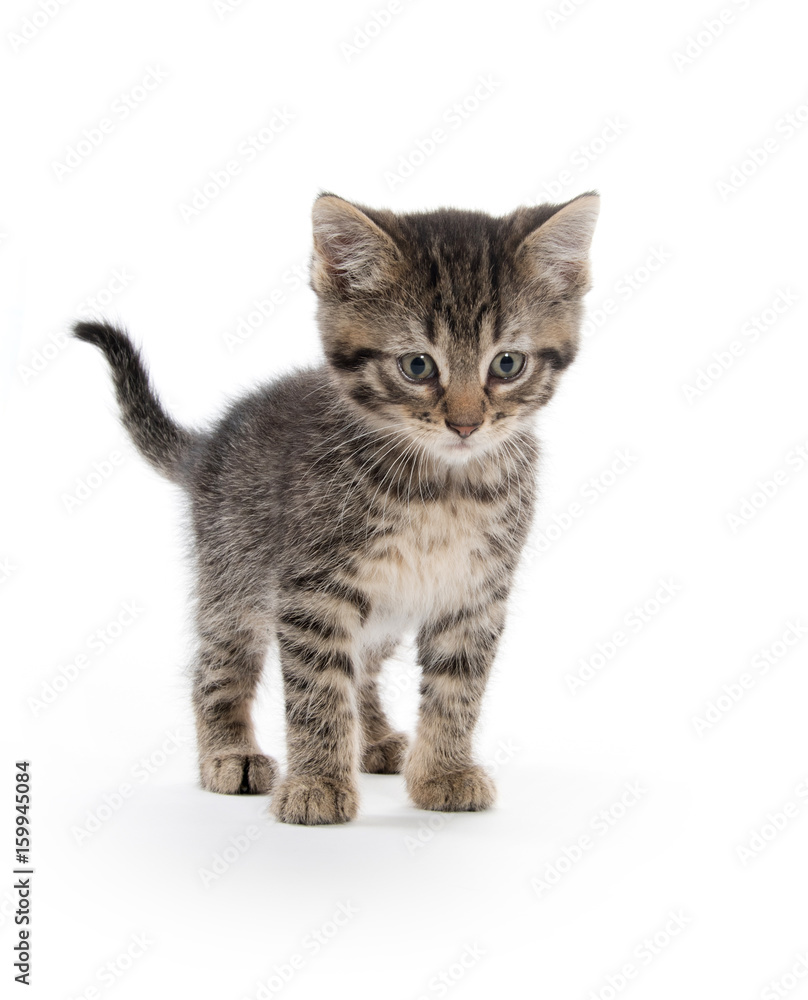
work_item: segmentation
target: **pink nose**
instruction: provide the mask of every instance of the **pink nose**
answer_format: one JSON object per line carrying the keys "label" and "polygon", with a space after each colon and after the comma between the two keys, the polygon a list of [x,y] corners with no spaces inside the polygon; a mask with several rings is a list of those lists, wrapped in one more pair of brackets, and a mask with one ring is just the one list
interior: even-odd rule
{"label": "pink nose", "polygon": [[471,425],[459,425],[451,423],[447,420],[446,422],[448,427],[455,431],[461,438],[468,438],[473,432],[477,430],[480,425],[479,423]]}

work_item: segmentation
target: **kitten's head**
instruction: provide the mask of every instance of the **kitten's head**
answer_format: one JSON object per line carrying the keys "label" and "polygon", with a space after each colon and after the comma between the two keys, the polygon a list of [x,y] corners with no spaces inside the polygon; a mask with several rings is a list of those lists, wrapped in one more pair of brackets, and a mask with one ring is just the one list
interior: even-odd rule
{"label": "kitten's head", "polygon": [[353,204],[328,193],[320,196],[313,207],[314,241],[311,281],[319,300],[318,318],[327,359],[347,398],[379,427],[401,432],[441,459],[459,464],[496,448],[552,396],[559,376],[577,354],[582,297],[590,285],[588,254],[600,200],[591,192],[564,204],[520,208],[504,217],[451,209],[401,215]]}

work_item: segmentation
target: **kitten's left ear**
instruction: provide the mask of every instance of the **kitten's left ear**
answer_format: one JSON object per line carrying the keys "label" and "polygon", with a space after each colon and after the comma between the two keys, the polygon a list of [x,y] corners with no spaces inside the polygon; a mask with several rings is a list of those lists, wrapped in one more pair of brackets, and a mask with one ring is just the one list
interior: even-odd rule
{"label": "kitten's left ear", "polygon": [[533,277],[552,294],[584,294],[590,286],[589,251],[596,221],[599,213],[600,199],[596,193],[589,193],[576,198],[562,207],[525,237],[516,252],[517,258],[525,261]]}
{"label": "kitten's left ear", "polygon": [[352,292],[366,292],[375,290],[392,280],[400,254],[392,238],[358,207],[332,194],[323,194],[315,201],[312,212],[314,244],[311,275],[313,288],[319,295],[335,294],[345,298]]}

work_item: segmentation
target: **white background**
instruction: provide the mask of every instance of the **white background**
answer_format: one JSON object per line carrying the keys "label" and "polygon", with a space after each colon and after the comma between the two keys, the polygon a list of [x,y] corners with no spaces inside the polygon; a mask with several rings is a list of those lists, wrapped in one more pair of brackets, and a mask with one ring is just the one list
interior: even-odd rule
{"label": "white background", "polygon": [[[193,997],[227,1000],[282,996],[636,998],[808,996],[806,904],[806,504],[808,500],[805,315],[808,118],[804,7],[795,0],[750,3],[504,2],[477,9],[459,2],[241,3],[73,0],[48,19],[34,0],[2,8],[2,201],[0,253],[4,402],[0,605],[4,623],[2,913],[2,989],[12,982],[13,761],[30,758],[33,784],[33,997]],[[204,425],[234,393],[318,356],[313,293],[290,270],[307,264],[311,203],[320,190],[399,211],[454,205],[498,213],[592,189],[602,192],[584,349],[539,424],[543,441],[542,504],[479,732],[480,755],[497,773],[499,805],[487,815],[430,815],[408,805],[400,777],[362,776],[362,816],[345,828],[285,828],[265,818],[265,800],[214,796],[197,788],[188,693],[190,630],[181,497],[139,459],[119,428],[108,374],[100,355],[62,335],[83,310],[125,321],[144,349],[161,394],[182,421]],[[413,727],[417,679],[405,649],[386,677],[390,708],[401,725]],[[270,663],[259,715],[263,747],[282,758],[283,726],[275,663]],[[240,171],[188,222],[180,209],[231,159]],[[250,160],[238,148],[280,113],[293,118]],[[266,319],[250,312],[273,293],[282,298]],[[676,596],[655,604],[662,580]],[[588,660],[591,679],[570,690]]]}

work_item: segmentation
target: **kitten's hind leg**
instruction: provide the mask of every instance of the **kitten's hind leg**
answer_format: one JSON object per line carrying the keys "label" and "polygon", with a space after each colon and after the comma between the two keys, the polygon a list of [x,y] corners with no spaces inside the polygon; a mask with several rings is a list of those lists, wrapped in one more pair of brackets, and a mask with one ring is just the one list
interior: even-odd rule
{"label": "kitten's hind leg", "polygon": [[378,688],[378,680],[384,660],[395,652],[396,643],[391,641],[384,646],[370,650],[365,654],[362,675],[358,691],[359,709],[364,743],[360,767],[363,772],[393,774],[401,772],[408,747],[408,739],[405,733],[395,731],[389,721],[382,705]]}
{"label": "kitten's hind leg", "polygon": [[193,699],[196,721],[201,784],[210,791],[227,794],[268,794],[279,777],[279,768],[274,759],[263,754],[256,742],[251,716],[251,708],[266,653],[267,637],[263,629],[246,621],[246,616],[235,609],[206,605],[199,609],[199,646],[195,668]]}

